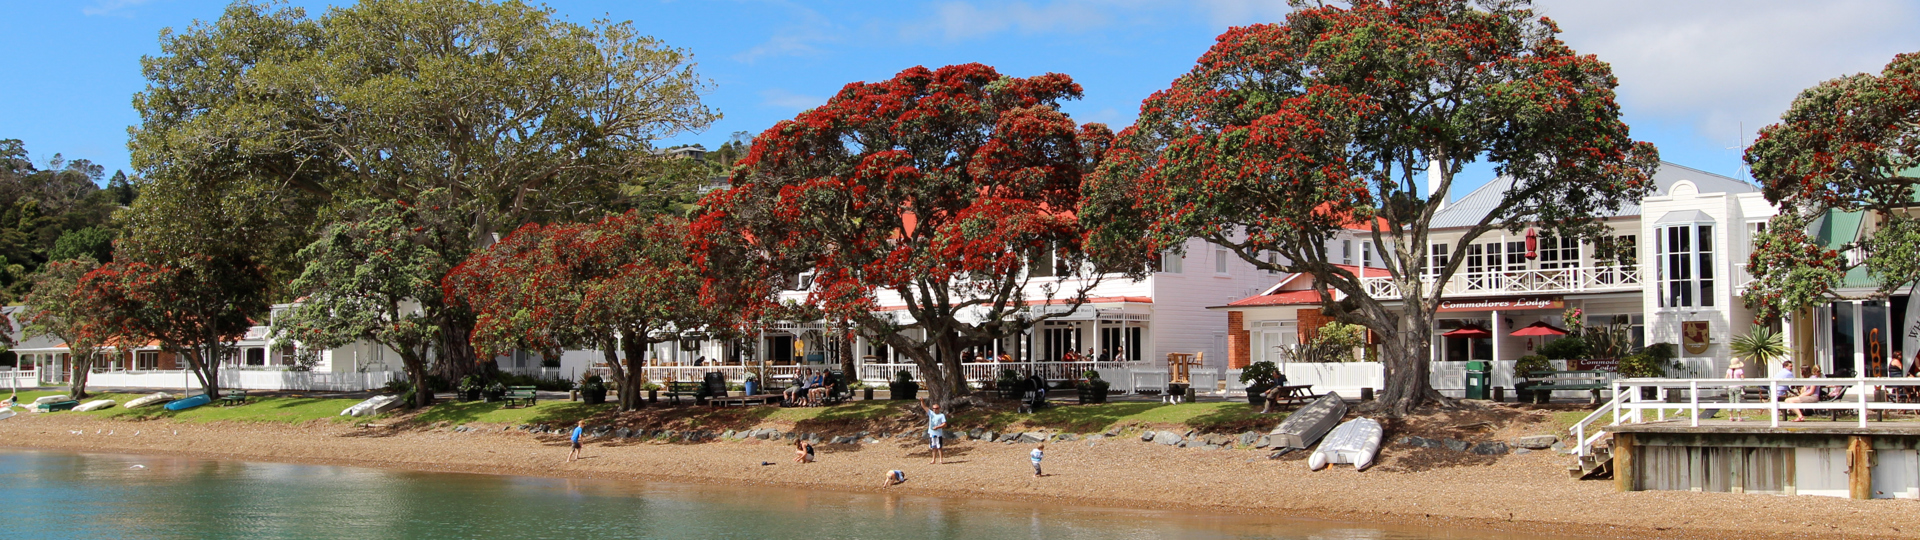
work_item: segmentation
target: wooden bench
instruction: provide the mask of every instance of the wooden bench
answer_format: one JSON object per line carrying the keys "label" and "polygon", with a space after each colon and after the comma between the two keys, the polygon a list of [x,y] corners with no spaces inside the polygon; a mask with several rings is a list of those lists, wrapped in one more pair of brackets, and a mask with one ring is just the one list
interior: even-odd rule
{"label": "wooden bench", "polygon": [[700,381],[670,381],[666,383],[667,391],[662,394],[670,398],[672,404],[677,405],[679,398],[684,397],[694,398],[698,399],[701,395],[702,387],[704,383]]}
{"label": "wooden bench", "polygon": [[537,404],[537,388],[533,386],[510,386],[502,397],[506,402],[506,406],[512,406],[516,401],[520,402],[524,406],[531,406]]}
{"label": "wooden bench", "polygon": [[1600,391],[1609,389],[1612,376],[1611,372],[1600,370],[1571,370],[1567,371],[1535,371],[1526,373],[1523,377],[1524,381],[1516,384],[1515,389],[1522,402],[1548,403],[1552,391],[1589,391],[1591,395],[1590,402],[1597,405],[1600,401]]}
{"label": "wooden bench", "polygon": [[228,406],[245,404],[248,400],[247,392],[243,389],[229,389],[221,396],[220,400],[223,407]]}
{"label": "wooden bench", "polygon": [[773,394],[761,394],[742,396],[730,396],[709,398],[707,404],[715,408],[736,406],[767,405],[778,405],[783,398],[783,394],[775,393]]}

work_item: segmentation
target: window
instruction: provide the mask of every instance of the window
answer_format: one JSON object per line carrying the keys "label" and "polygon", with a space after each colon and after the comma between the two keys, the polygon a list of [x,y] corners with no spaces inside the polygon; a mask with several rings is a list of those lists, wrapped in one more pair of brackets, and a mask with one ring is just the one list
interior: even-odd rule
{"label": "window", "polygon": [[1352,240],[1342,240],[1341,259],[1340,257],[1341,264],[1352,265],[1353,261],[1353,244]]}
{"label": "window", "polygon": [[135,353],[135,370],[155,370],[159,369],[158,356],[158,351],[139,351]]}
{"label": "window", "polygon": [[262,366],[266,365],[266,360],[265,349],[261,348],[248,348],[246,351],[246,364],[250,366]]}
{"label": "window", "polygon": [[1363,241],[1361,245],[1362,261],[1362,267],[1370,267],[1374,266],[1373,257],[1373,247],[1372,243]]}
{"label": "window", "polygon": [[1712,224],[1665,226],[1656,233],[1656,251],[1660,307],[1713,307],[1714,283],[1712,253]]}
{"label": "window", "polygon": [[1500,274],[1504,262],[1502,256],[1503,242],[1489,242],[1487,243],[1469,245],[1466,253],[1467,279],[1466,284],[1468,289],[1500,289],[1502,282]]}
{"label": "window", "polygon": [[1029,256],[1028,265],[1028,275],[1034,277],[1050,277],[1055,275],[1054,253],[1050,249],[1040,249]]}
{"label": "window", "polygon": [[1214,252],[1214,273],[1223,275],[1229,273],[1229,251],[1222,249],[1216,249]]}
{"label": "window", "polygon": [[1269,274],[1280,274],[1284,272],[1279,268],[1285,262],[1278,252],[1269,251],[1265,253],[1264,261],[1270,266],[1265,270]]}
{"label": "window", "polygon": [[1518,242],[1506,242],[1506,270],[1510,272],[1523,272],[1527,270],[1528,261],[1526,257],[1526,247],[1524,241]]}
{"label": "window", "polygon": [[1445,244],[1434,244],[1430,246],[1429,260],[1426,272],[1428,276],[1438,276],[1450,262],[1449,251],[1449,246]]}
{"label": "window", "polygon": [[1160,266],[1159,271],[1163,273],[1178,274],[1183,273],[1183,254],[1174,250],[1168,250],[1160,254]]}
{"label": "window", "polygon": [[1593,257],[1597,266],[1633,266],[1637,264],[1637,235],[1617,235],[1598,239]]}
{"label": "window", "polygon": [[1539,268],[1544,270],[1579,267],[1580,259],[1579,241],[1573,238],[1566,238],[1540,237],[1539,242]]}

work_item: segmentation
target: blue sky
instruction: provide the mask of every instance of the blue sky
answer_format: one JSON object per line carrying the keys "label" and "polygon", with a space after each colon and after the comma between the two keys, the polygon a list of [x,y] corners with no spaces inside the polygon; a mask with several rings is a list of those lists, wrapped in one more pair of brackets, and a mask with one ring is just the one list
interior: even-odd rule
{"label": "blue sky", "polygon": [[[1086,88],[1085,98],[1066,107],[1079,120],[1129,125],[1142,99],[1187,70],[1220,32],[1233,25],[1280,20],[1286,11],[1285,0],[982,0],[933,2],[725,0],[557,0],[547,3],[563,17],[582,22],[598,18],[633,20],[639,30],[694,53],[700,73],[715,83],[705,102],[726,116],[704,133],[682,135],[661,144],[701,142],[713,147],[736,131],[756,132],[816,104],[848,82],[884,79],[906,67],[982,61],[1016,77],[1055,71],[1071,75]],[[1571,46],[1610,62],[1621,80],[1621,101],[1636,138],[1654,142],[1669,161],[1727,175],[1741,175],[1737,147],[1762,125],[1773,122],[1800,89],[1836,76],[1880,69],[1895,53],[1920,51],[1920,2],[1881,0],[1782,1],[1760,0],[1540,0],[1539,9],[1560,23]],[[159,31],[217,18],[227,2],[210,0],[5,0],[0,7],[0,74],[0,138],[20,138],[41,164],[56,152],[101,163],[109,170],[128,168],[126,128],[138,122],[130,97],[144,87],[138,59],[158,52]],[[315,16],[332,2],[295,0]]]}

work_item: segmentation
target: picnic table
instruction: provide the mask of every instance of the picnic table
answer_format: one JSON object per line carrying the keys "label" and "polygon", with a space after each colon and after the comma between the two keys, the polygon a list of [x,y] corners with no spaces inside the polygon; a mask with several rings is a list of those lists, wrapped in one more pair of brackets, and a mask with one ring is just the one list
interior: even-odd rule
{"label": "picnic table", "polygon": [[1524,381],[1515,384],[1515,389],[1522,402],[1547,403],[1553,390],[1585,390],[1590,392],[1591,397],[1590,402],[1597,405],[1600,400],[1600,391],[1610,388],[1611,373],[1603,370],[1567,370],[1565,371],[1534,371],[1524,374]]}
{"label": "picnic table", "polygon": [[1272,397],[1267,398],[1274,404],[1279,405],[1298,405],[1307,403],[1320,397],[1310,391],[1312,384],[1304,384],[1300,385],[1282,385],[1268,391]]}

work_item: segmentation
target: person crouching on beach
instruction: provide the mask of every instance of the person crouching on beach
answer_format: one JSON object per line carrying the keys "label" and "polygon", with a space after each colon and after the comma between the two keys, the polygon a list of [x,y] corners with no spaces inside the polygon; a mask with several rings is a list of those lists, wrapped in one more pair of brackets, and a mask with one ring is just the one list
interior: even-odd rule
{"label": "person crouching on beach", "polygon": [[582,448],[582,439],[585,423],[584,419],[576,424],[575,428],[571,434],[571,450],[566,460],[570,463],[576,461],[580,456]]}
{"label": "person crouching on beach", "polygon": [[888,487],[906,482],[906,476],[904,472],[900,470],[892,470],[887,472],[884,480],[883,481],[883,487]]}
{"label": "person crouching on beach", "polygon": [[1046,476],[1042,471],[1042,461],[1044,454],[1045,443],[1042,441],[1030,452],[1030,458],[1035,477],[1042,477]]}
{"label": "person crouching on beach", "polygon": [[797,439],[795,447],[796,456],[794,460],[797,463],[810,463],[815,461],[815,452],[814,447],[811,442],[805,439]]}

